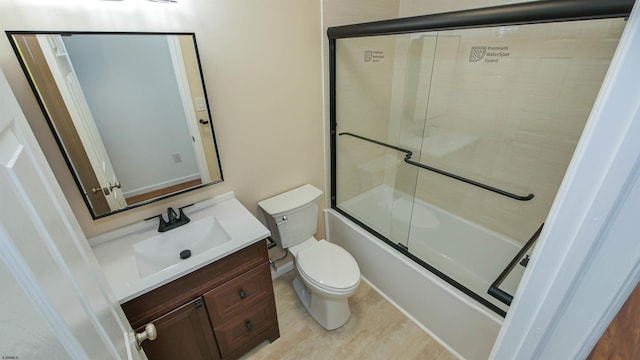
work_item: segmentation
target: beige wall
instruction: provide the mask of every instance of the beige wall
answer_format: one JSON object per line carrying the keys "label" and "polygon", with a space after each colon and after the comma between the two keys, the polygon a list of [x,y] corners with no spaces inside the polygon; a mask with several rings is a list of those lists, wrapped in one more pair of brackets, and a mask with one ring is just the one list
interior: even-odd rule
{"label": "beige wall", "polygon": [[398,15],[400,17],[407,17],[427,14],[431,14],[455,11],[478,8],[496,6],[517,3],[531,2],[536,0],[458,0],[454,1],[442,0],[400,0]]}
{"label": "beige wall", "polygon": [[[90,236],[128,224],[162,212],[169,206],[181,206],[229,191],[235,191],[236,197],[250,210],[256,214],[258,201],[305,183],[324,189],[323,149],[322,68],[320,28],[320,2],[316,0],[187,0],[172,4],[127,0],[120,2],[73,0],[55,2],[44,0],[1,0],[0,5],[0,22],[3,30],[27,30],[195,32],[204,73],[225,181],[194,192],[95,221],[91,219],[53,139],[6,36],[0,40],[0,66],[5,73],[86,235]],[[320,226],[318,236],[324,236],[324,228]]]}
{"label": "beige wall", "polygon": [[381,20],[389,19],[398,17],[399,6],[400,0],[322,0],[323,28],[323,36],[326,41],[326,30],[328,27],[358,23]]}

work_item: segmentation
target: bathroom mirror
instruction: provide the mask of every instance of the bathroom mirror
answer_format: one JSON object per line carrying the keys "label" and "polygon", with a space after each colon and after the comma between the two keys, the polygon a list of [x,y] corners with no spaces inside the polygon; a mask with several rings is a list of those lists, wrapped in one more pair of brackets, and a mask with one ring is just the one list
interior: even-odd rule
{"label": "bathroom mirror", "polygon": [[96,219],[218,182],[223,180],[195,38],[193,33],[15,32],[9,31],[8,36],[79,189],[92,216]]}

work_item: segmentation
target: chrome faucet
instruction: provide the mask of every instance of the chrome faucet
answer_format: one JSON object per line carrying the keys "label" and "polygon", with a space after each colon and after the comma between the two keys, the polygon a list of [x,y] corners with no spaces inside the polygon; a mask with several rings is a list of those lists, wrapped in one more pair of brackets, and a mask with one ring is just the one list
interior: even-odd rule
{"label": "chrome faucet", "polygon": [[159,219],[158,232],[165,232],[178,227],[186,224],[191,221],[183,211],[184,208],[194,204],[189,205],[185,206],[178,209],[178,214],[171,206],[167,210],[167,215],[168,221],[165,221],[162,214],[161,214],[145,219],[146,220],[157,218]]}

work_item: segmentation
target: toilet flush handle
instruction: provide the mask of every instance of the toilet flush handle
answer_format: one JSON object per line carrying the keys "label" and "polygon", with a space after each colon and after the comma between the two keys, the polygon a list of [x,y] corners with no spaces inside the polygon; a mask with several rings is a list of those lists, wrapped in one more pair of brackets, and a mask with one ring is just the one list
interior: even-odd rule
{"label": "toilet flush handle", "polygon": [[276,225],[280,225],[287,222],[287,216],[283,216],[281,219],[281,221],[276,223]]}

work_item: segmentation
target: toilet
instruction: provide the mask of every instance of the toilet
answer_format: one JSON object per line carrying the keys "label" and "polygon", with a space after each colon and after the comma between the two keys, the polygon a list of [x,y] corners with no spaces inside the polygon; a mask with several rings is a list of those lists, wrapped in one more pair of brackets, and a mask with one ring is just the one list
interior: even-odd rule
{"label": "toilet", "polygon": [[327,330],[333,330],[345,324],[351,315],[348,299],[356,290],[360,282],[360,270],[354,258],[344,249],[323,239],[318,241],[313,236],[317,229],[317,218],[322,191],[308,184],[257,203],[264,212],[272,237],[280,247],[289,251],[294,258],[296,274],[293,284],[295,292],[311,316]]}

